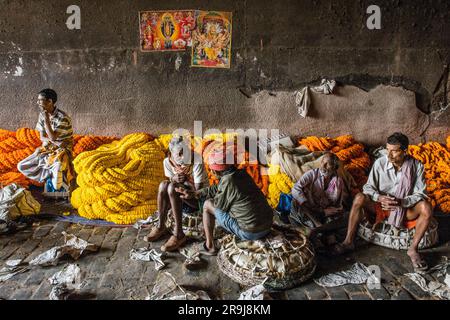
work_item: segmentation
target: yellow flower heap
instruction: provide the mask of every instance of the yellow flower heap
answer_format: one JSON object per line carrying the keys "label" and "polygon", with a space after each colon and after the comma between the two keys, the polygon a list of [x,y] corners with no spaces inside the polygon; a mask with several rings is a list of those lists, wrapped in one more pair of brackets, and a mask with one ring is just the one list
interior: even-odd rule
{"label": "yellow flower heap", "polygon": [[294,183],[286,174],[282,173],[279,165],[270,164],[268,171],[269,181],[267,201],[272,208],[276,208],[278,205],[281,193],[289,194],[294,184]]}
{"label": "yellow flower heap", "polygon": [[125,136],[120,140],[102,146],[95,150],[81,153],[74,161],[74,166],[77,173],[77,183],[79,187],[72,193],[71,202],[78,211],[79,215],[91,219],[102,219],[119,224],[131,224],[137,220],[146,218],[155,212],[157,205],[156,201],[159,183],[164,179],[163,164],[164,155],[157,143],[153,141],[149,142],[150,136],[144,133],[136,133]]}

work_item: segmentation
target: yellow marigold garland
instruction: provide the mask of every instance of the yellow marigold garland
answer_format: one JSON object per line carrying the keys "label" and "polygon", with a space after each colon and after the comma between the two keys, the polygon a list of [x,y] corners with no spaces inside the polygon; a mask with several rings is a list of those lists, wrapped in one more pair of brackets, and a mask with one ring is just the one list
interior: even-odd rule
{"label": "yellow marigold garland", "polygon": [[102,219],[120,224],[134,223],[137,219],[145,219],[157,209],[156,201],[159,183],[165,178],[162,165],[164,157],[161,147],[161,141],[151,141],[151,136],[141,133],[126,135],[119,141],[113,141],[112,143],[103,145],[95,150],[80,153],[74,161],[74,166],[77,173],[77,182],[79,186],[72,194],[71,200],[72,204],[78,211],[81,216],[91,219]]}
{"label": "yellow marigold garland", "polygon": [[268,176],[269,180],[267,200],[270,206],[274,208],[278,206],[280,195],[282,193],[290,193],[294,183],[286,174],[282,173],[279,165],[269,165]]}

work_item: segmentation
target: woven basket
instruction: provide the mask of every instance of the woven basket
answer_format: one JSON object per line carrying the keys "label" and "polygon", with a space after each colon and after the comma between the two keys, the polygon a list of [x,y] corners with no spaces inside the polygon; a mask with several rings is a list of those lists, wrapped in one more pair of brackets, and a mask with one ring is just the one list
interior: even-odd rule
{"label": "woven basket", "polygon": [[[405,229],[400,229],[398,235],[395,235],[391,226],[385,221],[376,226],[375,230],[365,224],[360,224],[358,231],[358,235],[365,240],[371,243],[385,247],[398,250],[407,250],[411,245],[415,232],[415,228],[409,230]],[[438,222],[433,218],[430,223],[429,227],[424,236],[419,244],[419,249],[425,249],[434,246],[438,241]]]}
{"label": "woven basket", "polygon": [[270,289],[286,289],[294,287],[311,277],[315,270],[316,266],[315,255],[314,250],[311,244],[305,236],[299,232],[290,228],[278,226],[273,226],[272,231],[267,237],[261,240],[253,241],[242,241],[233,235],[228,235],[222,239],[222,245],[217,257],[217,262],[220,270],[233,280],[245,286],[254,286],[264,282],[264,286]]}

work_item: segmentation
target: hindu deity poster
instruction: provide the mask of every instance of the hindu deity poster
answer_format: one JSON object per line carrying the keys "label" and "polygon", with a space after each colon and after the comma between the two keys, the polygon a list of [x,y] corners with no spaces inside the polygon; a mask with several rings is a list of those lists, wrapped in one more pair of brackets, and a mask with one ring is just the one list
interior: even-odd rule
{"label": "hindu deity poster", "polygon": [[142,51],[174,51],[185,50],[187,47],[192,45],[191,35],[192,31],[195,27],[195,11],[191,10],[179,10],[177,11],[143,11],[139,12],[140,30],[140,46]]}
{"label": "hindu deity poster", "polygon": [[192,34],[192,49],[191,66],[196,67],[219,68],[230,68],[231,52],[232,20],[232,12],[196,11],[195,14],[196,27]]}

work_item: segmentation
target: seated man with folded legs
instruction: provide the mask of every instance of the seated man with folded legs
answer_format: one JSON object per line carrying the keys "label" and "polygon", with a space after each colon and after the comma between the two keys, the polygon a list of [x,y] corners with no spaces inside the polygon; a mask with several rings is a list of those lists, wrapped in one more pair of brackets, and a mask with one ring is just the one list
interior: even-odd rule
{"label": "seated man with folded legs", "polygon": [[19,162],[17,166],[18,170],[28,178],[40,182],[47,182],[46,186],[50,186],[51,191],[58,191],[69,192],[70,183],[73,177],[72,157],[73,137],[73,131],[71,118],[63,111],[56,107],[57,95],[55,91],[51,89],[45,89],[39,92],[37,101],[40,111],[38,122],[35,129],[40,132],[40,138],[42,142],[42,146],[36,149],[33,154]]}
{"label": "seated man with folded legs", "polygon": [[376,222],[375,218],[388,217],[388,223],[397,229],[403,227],[406,220],[416,220],[415,233],[412,244],[407,253],[411,260],[415,271],[423,271],[427,269],[427,265],[418,252],[418,246],[428,228],[432,215],[432,207],[426,194],[426,187],[424,173],[424,166],[418,161],[411,157],[407,153],[409,141],[405,135],[397,132],[388,137],[386,146],[387,155],[376,160],[370,172],[368,181],[363,188],[363,192],[356,195],[350,214],[347,233],[345,240],[335,247],[334,253],[338,254],[355,249],[353,243],[360,221],[364,218]]}
{"label": "seated man with folded legs", "polygon": [[168,179],[160,183],[159,188],[157,201],[159,216],[158,226],[153,228],[144,240],[151,242],[158,240],[164,235],[168,233],[166,226],[167,215],[170,208],[171,210],[175,224],[175,232],[161,248],[162,251],[174,251],[183,245],[187,240],[182,228],[182,213],[183,209],[194,211],[199,209],[198,202],[194,199],[182,199],[175,188],[180,186],[192,190],[197,190],[204,186],[209,185],[206,172],[202,163],[190,164],[185,164],[185,162],[191,162],[192,158],[187,156],[187,152],[191,155],[192,150],[189,143],[182,137],[174,137],[169,144],[169,157],[165,158],[163,163],[165,175]]}
{"label": "seated man with folded legs", "polygon": [[255,240],[263,238],[270,233],[273,220],[273,211],[266,200],[262,192],[257,186],[248,173],[244,170],[240,170],[231,164],[226,164],[226,152],[219,150],[211,153],[208,158],[209,166],[213,173],[219,180],[218,184],[196,191],[190,190],[183,188],[177,188],[177,191],[183,194],[181,198],[188,199],[197,199],[206,198],[203,208],[203,222],[205,233],[206,241],[203,246],[203,253],[209,255],[215,255],[217,250],[214,244],[214,240],[213,233],[216,221],[223,228],[243,240]]}
{"label": "seated man with folded legs", "polygon": [[338,175],[339,161],[338,157],[332,153],[325,153],[321,159],[320,168],[309,170],[296,182],[292,189],[292,202],[291,211],[289,219],[295,224],[299,224],[308,227],[311,232],[310,237],[321,232],[332,230],[336,227],[334,221],[343,216],[343,205],[348,197],[348,193],[345,186],[343,178]]}

